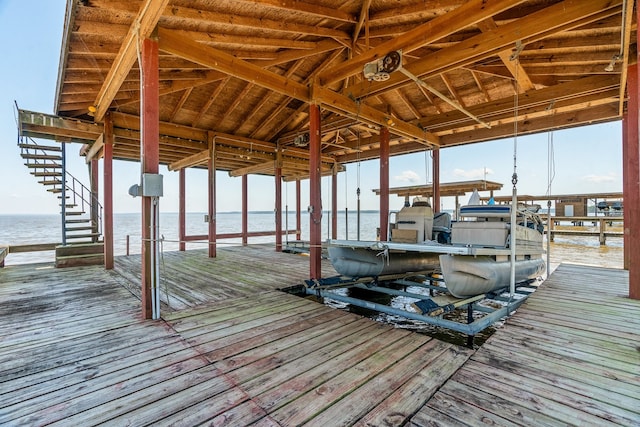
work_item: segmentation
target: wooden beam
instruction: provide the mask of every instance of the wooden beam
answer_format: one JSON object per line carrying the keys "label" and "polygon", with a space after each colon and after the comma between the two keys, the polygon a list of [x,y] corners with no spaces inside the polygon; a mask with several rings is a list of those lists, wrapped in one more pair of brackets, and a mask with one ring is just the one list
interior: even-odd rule
{"label": "wooden beam", "polygon": [[372,0],[364,0],[362,4],[360,13],[358,21],[354,29],[352,36],[352,40],[355,42],[359,38],[359,34],[365,22],[368,18],[369,14],[369,10]]}
{"label": "wooden beam", "polygon": [[[85,160],[87,164],[91,162],[97,154],[99,159],[101,157],[99,154],[103,148],[104,146],[104,138],[105,134],[101,133],[100,135],[92,145],[88,152],[87,152]],[[110,132],[113,132],[112,128]]]}
{"label": "wooden beam", "polygon": [[[175,31],[160,28],[158,32],[161,49],[194,62],[199,63],[241,79],[305,102],[311,102],[310,89],[304,85],[293,80],[263,69],[255,65],[218,50],[184,38]],[[353,115],[363,120],[382,126],[389,126],[389,116],[363,104],[358,105],[351,99],[324,88],[314,86],[314,98],[316,102],[320,102],[330,110]],[[429,134],[416,126],[409,124],[398,119],[394,119],[393,132],[419,140],[425,140],[431,145],[438,145],[437,137]]]}
{"label": "wooden beam", "polygon": [[321,102],[324,108],[343,115],[350,115],[361,121],[383,127],[388,125],[392,133],[420,141],[424,141],[428,146],[439,146],[439,140],[437,136],[414,125],[403,121],[373,108],[363,103],[357,103],[349,98],[336,93],[329,89],[317,86],[313,86],[313,96],[315,100]]}
{"label": "wooden beam", "polygon": [[[525,44],[548,36],[552,33],[563,31],[612,15],[620,13],[620,5],[623,0],[594,0],[586,3],[579,0],[566,0],[501,26],[494,30],[471,37],[448,48],[442,49],[404,66],[406,70],[419,77],[426,78],[457,68],[467,66],[482,59],[488,58],[497,54],[514,45],[516,41],[521,40]],[[353,98],[360,98],[366,95],[370,96],[394,89],[410,82],[410,78],[401,73],[395,72],[386,82],[363,82],[348,88],[345,94]]]}
{"label": "wooden beam", "polygon": [[137,58],[138,45],[139,41],[148,38],[156,26],[169,0],[145,0],[141,5],[139,13],[130,27],[126,37],[110,70],[105,79],[104,83],[93,104],[95,109],[94,117],[97,122],[101,122],[110,106],[112,101],[117,93]]}
{"label": "wooden beam", "polygon": [[[541,89],[529,91],[519,96],[519,109],[525,111],[530,108],[538,108],[544,111],[552,101],[559,105],[564,104],[571,105],[571,99],[580,98],[591,93],[598,93],[617,88],[620,82],[617,75],[597,75]],[[470,112],[481,117],[489,123],[501,121],[513,116],[513,98],[509,97],[492,102],[469,107]],[[461,122],[467,120],[470,124],[472,120],[466,119],[465,114],[458,111],[451,111],[442,114],[417,121],[420,125],[437,133],[440,128],[451,127],[451,123],[457,123],[457,127],[462,126]]]}
{"label": "wooden beam", "polygon": [[162,50],[197,63],[266,88],[307,102],[309,101],[309,88],[291,79],[286,78],[228,54],[219,50],[185,38],[178,31],[159,28],[158,33],[160,46]]}
{"label": "wooden beam", "polygon": [[[517,76],[518,80],[518,88],[521,93],[535,88],[531,80],[524,69],[519,62],[520,61],[511,60],[512,50],[506,50],[498,53],[498,56],[514,78]],[[487,18],[487,19],[479,22],[478,25],[481,31],[486,32],[492,31],[498,28],[495,22],[492,18]]]}
{"label": "wooden beam", "polygon": [[308,25],[287,21],[289,20],[272,20],[264,18],[256,18],[244,16],[237,14],[221,13],[172,5],[170,9],[172,17],[183,19],[190,19],[196,21],[205,21],[211,24],[215,23],[235,27],[241,27],[254,29],[262,31],[275,31],[281,33],[293,33],[297,36],[304,35],[309,35],[342,39],[348,39],[350,35],[345,32],[340,30],[320,25]]}
{"label": "wooden beam", "polygon": [[484,0],[471,0],[452,11],[425,23],[395,38],[381,44],[353,58],[327,70],[320,74],[319,78],[321,85],[328,85],[360,72],[365,64],[376,59],[384,57],[389,52],[402,49],[408,52],[454,33],[479,21],[485,19],[523,2],[523,0],[499,0],[491,2]]}
{"label": "wooden beam", "polygon": [[275,160],[271,160],[265,162],[233,170],[228,173],[230,177],[235,177],[252,174],[259,174],[269,172],[273,172],[275,169]]}
{"label": "wooden beam", "polygon": [[179,170],[196,165],[200,165],[209,160],[209,149],[201,151],[201,152],[177,161],[172,163],[168,165],[168,170],[173,171]]}

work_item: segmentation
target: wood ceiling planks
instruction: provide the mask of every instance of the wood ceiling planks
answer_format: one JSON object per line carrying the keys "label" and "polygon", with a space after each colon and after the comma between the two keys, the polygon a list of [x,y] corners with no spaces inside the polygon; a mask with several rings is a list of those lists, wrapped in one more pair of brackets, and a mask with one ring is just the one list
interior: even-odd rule
{"label": "wood ceiling planks", "polygon": [[[280,144],[291,147],[294,137],[308,131],[308,103],[319,103],[323,109],[324,151],[336,163],[376,157],[380,126],[390,126],[393,155],[509,136],[514,126],[514,90],[520,90],[520,110],[528,122],[518,127],[524,133],[621,118],[624,106],[625,65],[634,61],[636,24],[632,12],[623,25],[623,6],[633,9],[624,0],[470,0],[362,0],[345,2],[336,0],[301,1],[293,0],[126,0],[69,0],[59,74],[56,108],[58,115],[100,121],[105,111],[112,111],[121,136],[127,134],[126,147],[114,155],[135,160],[133,145],[139,119],[139,73],[137,63],[137,35],[148,36],[156,25],[160,46],[161,133],[176,125],[161,140],[161,162],[170,164],[198,153],[198,149],[175,146],[176,134],[191,129],[200,136],[188,138],[200,144],[208,131],[234,136],[246,150],[255,140],[274,147]],[[384,82],[364,80],[361,66],[396,49],[403,49],[403,66],[427,83],[423,88],[398,71]],[[236,153],[228,155],[227,170],[262,170],[273,173]],[[428,90],[430,86],[492,126],[486,130]],[[546,108],[554,102],[554,124],[545,124]],[[516,62],[510,59],[518,41],[523,45]],[[89,117],[89,107],[97,108],[93,118]],[[613,72],[603,71],[612,62]]]}

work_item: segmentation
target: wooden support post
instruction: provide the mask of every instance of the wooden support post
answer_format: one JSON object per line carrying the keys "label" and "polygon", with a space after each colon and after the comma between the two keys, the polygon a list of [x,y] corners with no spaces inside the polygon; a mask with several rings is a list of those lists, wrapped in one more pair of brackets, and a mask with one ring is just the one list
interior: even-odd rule
{"label": "wooden support post", "polygon": [[91,239],[94,244],[98,241],[98,234],[100,217],[99,208],[99,164],[98,159],[94,157],[90,162],[90,168],[91,176],[90,183],[91,187],[90,204],[91,227],[91,232],[94,233]]}
{"label": "wooden support post", "polygon": [[[628,124],[629,118],[628,111],[625,111],[622,122],[622,141],[623,177],[623,195],[627,195],[631,189],[632,185],[631,176],[629,172],[629,166],[627,160],[629,156],[628,151],[629,146],[628,142],[629,122]],[[625,219],[623,227],[623,267],[625,270],[629,270],[630,258],[629,243],[630,237],[627,226],[628,220]]]}
{"label": "wooden support post", "polygon": [[432,152],[433,162],[432,172],[433,176],[432,178],[433,198],[433,210],[434,214],[440,212],[441,201],[440,198],[440,152],[438,148],[434,148]]}
{"label": "wooden support post", "polygon": [[178,232],[179,234],[179,251],[186,251],[186,244],[185,240],[186,232],[186,168],[181,168],[179,171],[179,228]]}
{"label": "wooden support post", "polygon": [[380,198],[379,202],[380,210],[379,224],[380,228],[380,232],[379,241],[387,241],[389,233],[388,229],[389,213],[389,166],[390,148],[389,143],[390,139],[389,128],[383,127],[380,131]]}
{"label": "wooden support post", "polygon": [[335,164],[332,170],[332,201],[331,236],[332,239],[337,239],[338,219],[338,168]]}
{"label": "wooden support post", "polygon": [[208,214],[209,218],[208,229],[208,256],[212,258],[216,257],[216,209],[216,163],[215,159],[216,155],[215,140],[213,133],[209,132],[208,135],[209,153],[208,168]]}
{"label": "wooden support post", "polygon": [[247,247],[248,241],[248,175],[244,174],[242,177],[242,209],[241,218],[242,226],[242,245]]}
{"label": "wooden support post", "polygon": [[[158,174],[159,168],[159,68],[158,45],[157,40],[146,39],[142,42],[141,65],[141,133],[140,156],[142,173]],[[155,212],[151,197],[142,197],[142,250],[141,254],[142,262],[142,312],[143,318],[148,319],[152,318],[152,297],[151,293],[153,276],[156,266],[152,261],[155,241],[155,230],[151,230],[152,216]]]}
{"label": "wooden support post", "polygon": [[309,208],[310,214],[310,279],[321,279],[321,229],[322,215],[321,192],[321,128],[320,107],[316,104],[310,104],[310,143],[309,147],[310,157],[309,161],[310,181],[310,204]]}
{"label": "wooden support post", "polygon": [[105,115],[104,126],[104,145],[103,149],[104,155],[103,173],[104,187],[104,209],[103,216],[104,254],[105,270],[113,269],[114,265],[114,247],[113,224],[113,143],[114,139],[113,128],[113,121],[110,112]]}
{"label": "wooden support post", "polygon": [[281,151],[278,149],[276,156],[275,175],[275,230],[276,234],[275,239],[276,245],[275,252],[282,252],[282,166]]}
{"label": "wooden support post", "polygon": [[[637,63],[629,66],[627,83],[628,93],[628,101],[627,105],[628,115],[628,131],[626,141],[626,159],[624,157],[623,182],[627,184],[624,189],[624,233],[629,235],[628,244],[630,254],[640,254],[640,239],[637,238],[640,234],[640,163],[639,104],[640,89],[639,84],[638,68]],[[629,262],[629,297],[633,299],[640,299],[640,262]]]}
{"label": "wooden support post", "polygon": [[599,241],[600,245],[605,245],[606,243],[606,237],[605,233],[606,225],[604,218],[600,218],[598,221],[599,231]]}
{"label": "wooden support post", "polygon": [[298,178],[296,181],[296,240],[301,240],[301,182]]}

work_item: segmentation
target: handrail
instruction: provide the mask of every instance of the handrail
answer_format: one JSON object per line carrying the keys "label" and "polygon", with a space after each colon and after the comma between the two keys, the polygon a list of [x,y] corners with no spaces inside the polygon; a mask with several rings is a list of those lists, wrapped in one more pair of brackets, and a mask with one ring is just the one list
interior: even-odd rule
{"label": "handrail", "polygon": [[[62,169],[61,184],[54,184],[52,189],[61,189],[62,198],[61,201],[63,220],[63,242],[65,239],[64,213],[67,203],[65,190],[70,190],[72,197],[71,201],[75,205],[80,205],[82,210],[89,209],[89,212],[93,212],[92,207],[94,202],[97,209],[96,218],[92,216],[91,220],[96,232],[102,235],[102,224],[103,208],[97,196],[93,194],[90,189],[86,186],[72,174],[66,170],[64,163],[64,158],[65,154],[63,149],[62,155],[63,159],[62,164],[53,161],[53,164]],[[19,134],[18,143],[25,145],[28,141],[37,147],[30,148],[21,147],[21,154],[48,154],[46,150],[38,147],[38,143],[31,137]],[[55,172],[50,168],[46,167],[44,161],[41,163],[36,159],[25,158],[27,165],[40,165],[39,167],[44,172]],[[44,176],[42,180],[47,181],[49,177]],[[51,177],[52,181],[56,180],[56,177]]]}

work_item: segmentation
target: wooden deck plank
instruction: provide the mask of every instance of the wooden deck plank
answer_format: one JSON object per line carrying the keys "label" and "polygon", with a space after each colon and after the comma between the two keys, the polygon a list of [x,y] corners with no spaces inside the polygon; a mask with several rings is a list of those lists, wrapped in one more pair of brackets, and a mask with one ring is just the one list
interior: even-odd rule
{"label": "wooden deck plank", "polygon": [[[539,372],[538,375],[527,374],[513,375],[513,369],[503,369],[473,361],[468,361],[466,368],[470,371],[475,371],[474,379],[484,381],[486,376],[490,376],[492,381],[498,381],[509,387],[519,388],[526,385],[531,393],[540,396],[544,396],[551,401],[554,401],[570,408],[590,414],[621,425],[631,425],[637,420],[640,413],[640,408],[623,409],[625,405],[635,405],[632,399],[625,398],[616,393],[616,389],[603,391],[599,388],[595,389],[577,381],[570,381],[564,375],[562,379],[556,379],[557,375]],[[572,384],[572,388],[559,386],[563,381],[565,385]],[[556,381],[549,381],[552,377]],[[524,369],[519,368],[518,372]]]}
{"label": "wooden deck plank", "polygon": [[322,330],[327,323],[339,317],[339,313],[329,313],[323,310],[315,310],[310,313],[300,314],[294,317],[288,317],[291,323],[278,321],[268,323],[259,327],[246,329],[233,335],[233,337],[225,337],[218,341],[205,343],[193,346],[212,362],[230,358],[235,368],[242,366],[234,356],[246,352],[259,346],[273,345],[276,340],[286,340],[291,341],[293,336],[297,334],[309,334],[307,338],[313,338],[314,328]]}
{"label": "wooden deck plank", "polygon": [[640,316],[640,301],[627,299],[628,274],[621,270],[562,264],[504,325],[493,334],[471,358],[430,400],[411,421],[416,425],[428,425],[432,421],[437,425],[450,418],[469,424],[488,422],[499,424],[536,425],[582,424],[587,425],[640,425],[640,357],[638,320]]}
{"label": "wooden deck plank", "polygon": [[[439,376],[428,378],[422,377],[420,384],[411,384],[415,386],[419,385],[422,392],[417,399],[410,401],[403,400],[407,395],[400,393],[393,393],[418,375],[424,370],[439,372],[439,367],[443,372],[446,379],[460,366],[454,362],[448,371],[442,364],[438,365],[436,361],[440,359],[447,362],[451,362],[456,359],[446,352],[452,347],[448,344],[436,340],[432,340],[425,343],[420,347],[384,371],[380,372],[375,378],[356,389],[346,397],[336,402],[313,418],[313,423],[319,425],[350,426],[355,424],[364,417],[368,417],[370,421],[359,422],[363,425],[382,425],[396,419],[400,424],[412,415],[418,408],[422,406],[431,395],[440,385],[443,378]],[[372,413],[375,408],[379,408],[379,421],[373,422],[376,415]],[[386,403],[387,410],[380,411],[382,403]],[[457,359],[465,361],[468,355]],[[425,392],[432,388],[432,393]]]}
{"label": "wooden deck plank", "polygon": [[[625,407],[632,408],[640,393],[640,383],[633,383],[633,376],[629,376],[627,381],[619,375],[609,369],[598,369],[582,364],[574,364],[570,361],[563,361],[559,359],[549,359],[541,357],[536,353],[519,349],[515,353],[512,346],[500,347],[494,342],[490,348],[483,349],[483,351],[474,355],[476,361],[507,370],[514,371],[514,375],[518,374],[527,376],[534,375],[542,381],[546,381],[561,387],[565,384],[571,384],[564,387],[571,390],[584,388],[583,394],[590,393],[595,396],[611,396],[613,405],[619,402]],[[561,377],[555,374],[560,370],[564,373]]]}
{"label": "wooden deck plank", "polygon": [[[568,393],[562,393],[562,389],[551,387],[545,387],[540,383],[519,375],[517,377],[502,374],[500,370],[493,370],[489,372],[485,372],[475,369],[478,365],[468,364],[454,375],[454,379],[469,388],[473,387],[484,391],[514,405],[519,406],[525,403],[538,413],[547,414],[563,424],[569,424],[573,423],[585,425],[611,426],[619,424],[601,416],[603,414],[607,415],[606,411],[593,416],[595,404],[593,400]],[[608,417],[613,418],[613,410],[609,408]]]}
{"label": "wooden deck plank", "polygon": [[[405,357],[427,342],[429,338],[415,334],[407,334],[379,351],[372,353],[364,360],[332,377],[317,387],[313,391],[300,396],[291,403],[270,412],[270,416],[283,425],[299,425],[309,421],[328,407],[352,393],[353,391],[385,370],[397,360]],[[386,333],[390,336],[396,330]]]}
{"label": "wooden deck plank", "polygon": [[472,353],[472,350],[449,346],[441,356],[433,360],[417,371],[403,384],[393,391],[391,395],[362,417],[355,425],[362,427],[378,425],[398,425],[411,417],[441,386],[446,380],[464,364]]}

